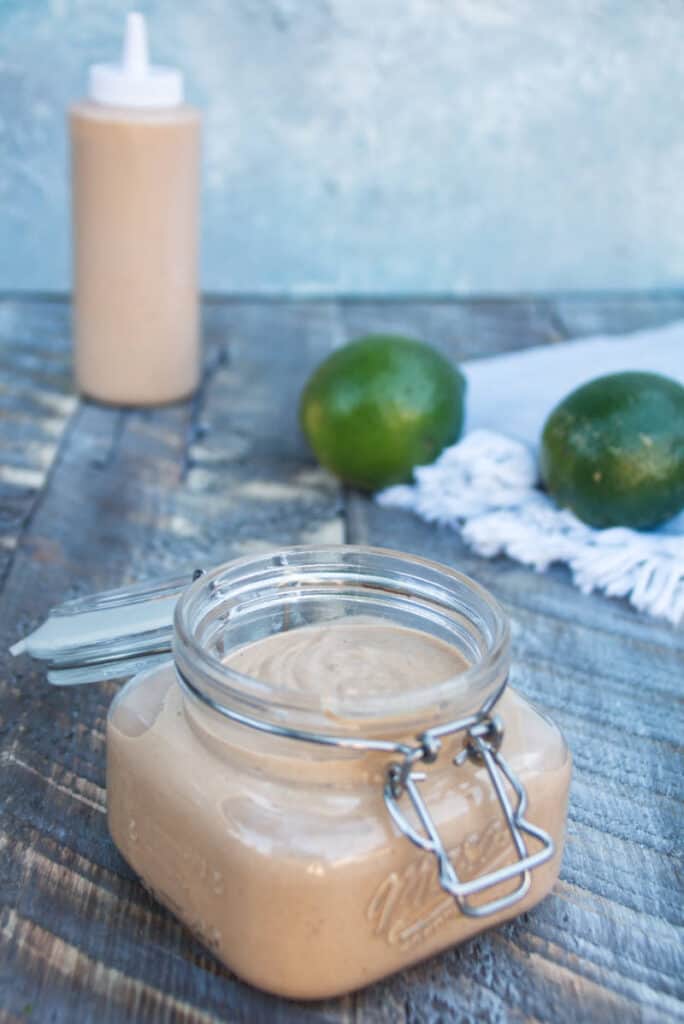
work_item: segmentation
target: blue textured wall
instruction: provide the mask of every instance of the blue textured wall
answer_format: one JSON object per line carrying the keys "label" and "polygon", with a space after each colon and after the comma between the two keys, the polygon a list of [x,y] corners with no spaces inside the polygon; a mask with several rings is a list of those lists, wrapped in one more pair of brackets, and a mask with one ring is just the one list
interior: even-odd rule
{"label": "blue textured wall", "polygon": [[[679,0],[192,0],[140,3],[148,15],[155,59],[184,65],[189,97],[206,110],[203,246],[203,284],[212,290],[393,292],[510,291],[567,288],[668,286],[684,283],[684,4]],[[64,107],[83,91],[87,62],[111,58],[118,51],[123,15],[132,5],[114,0],[0,0],[0,288],[63,289],[69,281]]]}

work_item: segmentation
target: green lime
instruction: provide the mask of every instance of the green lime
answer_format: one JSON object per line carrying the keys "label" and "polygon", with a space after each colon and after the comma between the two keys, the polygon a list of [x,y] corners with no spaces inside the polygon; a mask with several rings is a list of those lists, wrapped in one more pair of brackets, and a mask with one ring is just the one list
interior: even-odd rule
{"label": "green lime", "polygon": [[541,448],[541,474],[549,492],[561,506],[568,507],[583,521],[596,527],[625,526],[641,529],[653,527],[673,516],[684,507],[684,387],[672,379],[654,373],[625,372],[602,377],[580,387],[565,398],[550,414],[543,429]]}
{"label": "green lime", "polygon": [[370,335],[357,340],[334,352],[318,367],[305,386],[300,403],[300,418],[303,429],[320,463],[350,485],[366,490],[374,490],[410,479],[414,466],[432,462],[442,449],[460,436],[463,422],[465,381],[458,369],[439,353],[422,342],[392,335]]}

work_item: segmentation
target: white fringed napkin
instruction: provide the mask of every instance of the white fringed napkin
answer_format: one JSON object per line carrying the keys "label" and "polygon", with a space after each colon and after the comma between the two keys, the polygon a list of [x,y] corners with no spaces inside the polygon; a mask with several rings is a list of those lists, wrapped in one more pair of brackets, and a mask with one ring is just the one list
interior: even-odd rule
{"label": "white fringed napkin", "polygon": [[684,321],[661,327],[624,336],[600,337],[545,346],[462,364],[468,384],[464,439],[444,451],[434,464],[415,469],[415,484],[390,487],[375,496],[380,505],[411,509],[426,520],[458,528],[467,545],[488,558],[502,553],[541,572],[554,562],[567,563],[577,586],[584,592],[599,590],[610,596],[626,597],[638,609],[678,624],[684,617],[684,512],[660,529],[646,532],[619,528],[596,530],[584,524],[567,510],[561,510],[538,488],[537,453],[539,439],[546,416],[561,399],[578,386],[601,375],[626,370],[646,370],[664,374],[684,383]]}

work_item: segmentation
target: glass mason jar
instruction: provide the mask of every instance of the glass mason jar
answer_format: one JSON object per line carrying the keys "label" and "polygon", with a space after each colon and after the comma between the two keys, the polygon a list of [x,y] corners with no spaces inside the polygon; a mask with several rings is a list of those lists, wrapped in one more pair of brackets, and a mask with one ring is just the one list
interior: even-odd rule
{"label": "glass mason jar", "polygon": [[[305,1000],[351,991],[431,955],[533,906],[550,890],[559,873],[572,759],[558,729],[505,684],[509,668],[509,629],[501,608],[481,586],[450,568],[389,550],[344,546],[288,549],[235,561],[204,574],[183,590],[173,616],[173,658],[133,677],[113,702],[107,724],[107,793],[109,826],[115,844],[146,886],[240,977],[268,991]],[[389,698],[363,677],[351,692],[293,688],[245,676],[226,663],[232,652],[286,631],[360,621],[360,617],[427,634],[455,649],[467,662],[466,670],[435,684],[416,679]]]}

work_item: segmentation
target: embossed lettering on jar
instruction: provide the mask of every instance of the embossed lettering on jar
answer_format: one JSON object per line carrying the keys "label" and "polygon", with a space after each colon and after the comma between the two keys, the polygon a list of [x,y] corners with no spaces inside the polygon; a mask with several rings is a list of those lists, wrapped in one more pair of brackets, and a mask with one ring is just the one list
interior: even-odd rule
{"label": "embossed lettering on jar", "polygon": [[508,686],[509,634],[505,617],[490,595],[467,577],[434,563],[377,548],[293,548],[228,564],[198,579],[180,599],[175,616],[174,662],[132,680],[113,703],[107,726],[109,826],[117,846],[151,891],[176,914],[237,974],[259,987],[288,996],[313,999],[349,991],[431,955],[531,907],[551,889],[559,871],[572,760],[558,729]]}

